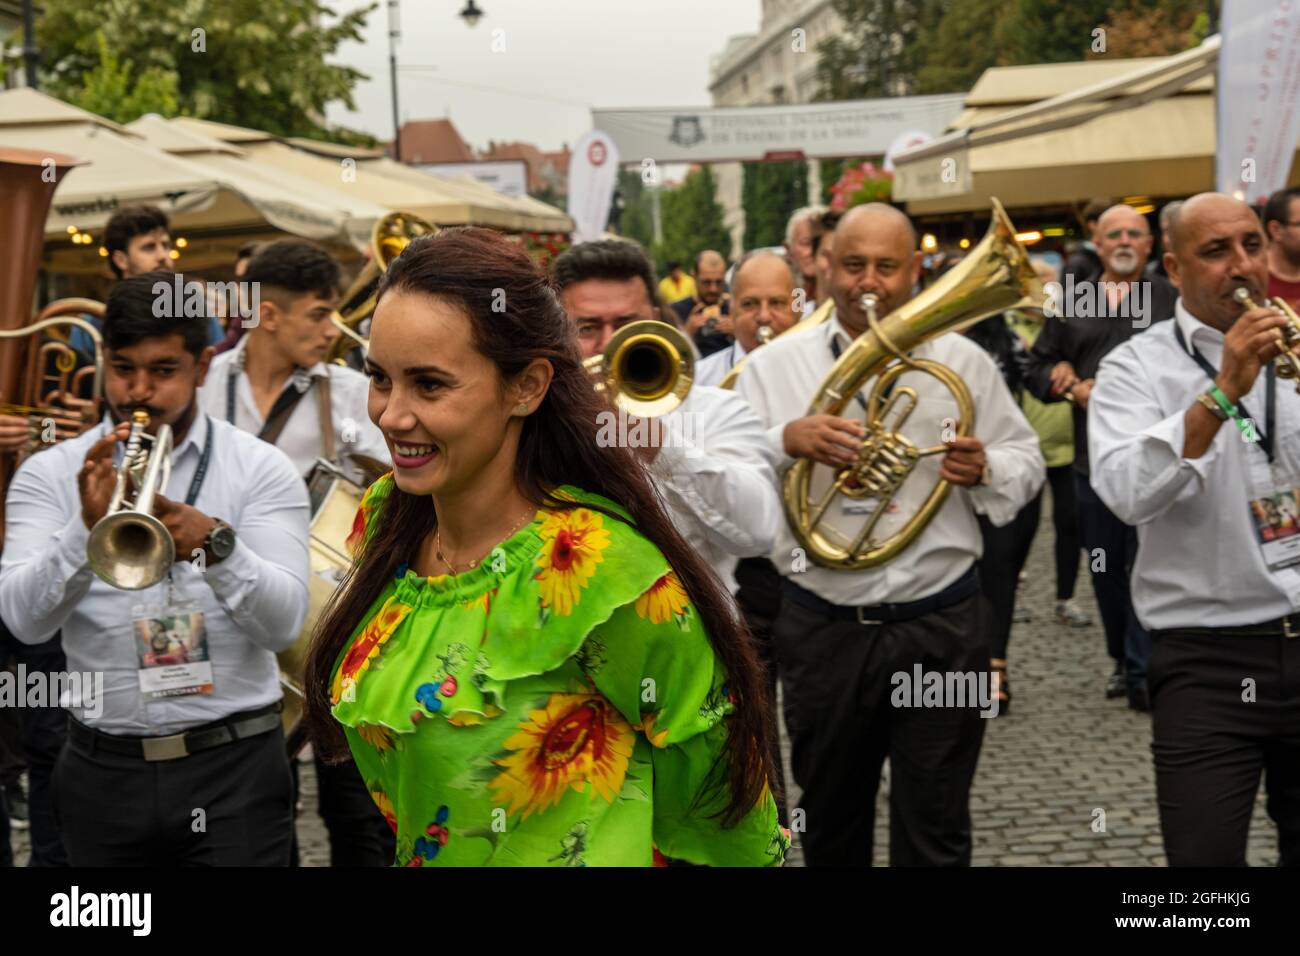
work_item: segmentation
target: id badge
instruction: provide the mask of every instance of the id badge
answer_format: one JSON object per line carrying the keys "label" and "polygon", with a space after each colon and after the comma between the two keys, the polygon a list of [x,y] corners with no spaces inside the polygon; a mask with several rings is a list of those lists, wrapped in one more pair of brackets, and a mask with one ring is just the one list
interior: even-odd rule
{"label": "id badge", "polygon": [[1272,571],[1300,564],[1300,488],[1283,487],[1261,495],[1248,503],[1258,542],[1265,562]]}
{"label": "id badge", "polygon": [[212,694],[214,689],[204,617],[196,602],[174,602],[161,605],[136,605],[131,609],[136,648],[139,684],[142,696],[146,701],[201,694]]}

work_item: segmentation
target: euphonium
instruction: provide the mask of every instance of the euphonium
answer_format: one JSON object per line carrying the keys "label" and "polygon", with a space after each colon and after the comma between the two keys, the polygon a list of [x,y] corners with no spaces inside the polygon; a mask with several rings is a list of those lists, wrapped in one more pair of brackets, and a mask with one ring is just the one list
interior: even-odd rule
{"label": "euphonium", "polygon": [[[872,300],[864,302],[870,327],[841,355],[822,384],[807,413],[839,415],[867,381],[876,380],[867,402],[866,433],[856,463],[837,470],[825,491],[814,500],[812,490],[813,461],[801,458],[785,473],[783,491],[785,510],[794,536],[817,564],[836,570],[855,570],[873,567],[891,560],[914,540],[942,506],[951,486],[940,478],[919,509],[897,531],[877,541],[873,530],[921,458],[949,451],[947,443],[921,449],[902,434],[902,427],[918,402],[915,388],[893,387],[896,380],[907,372],[923,372],[938,378],[954,396],[959,413],[953,434],[966,437],[974,430],[975,406],[961,378],[941,362],[906,355],[913,348],[942,334],[965,328],[981,319],[1012,308],[1042,309],[1044,291],[1015,235],[1015,229],[999,202],[994,198],[991,229],[965,259],[917,297],[878,320]],[[851,499],[873,499],[875,504],[860,531],[846,544],[832,539],[818,528],[839,494]]]}
{"label": "euphonium", "polygon": [[340,362],[347,353],[357,346],[368,349],[368,340],[357,331],[361,323],[372,314],[375,307],[379,280],[390,264],[417,237],[437,233],[437,228],[420,217],[404,212],[391,212],[380,219],[372,231],[370,246],[371,258],[344,294],[338,308],[331,316],[331,320],[341,333],[332,344],[325,358],[325,362]]}
{"label": "euphonium", "polygon": [[661,321],[645,320],[628,324],[615,333],[602,354],[585,359],[584,365],[593,376],[598,390],[607,391],[615,405],[630,415],[642,418],[654,418],[670,413],[682,404],[691,389],[694,378],[694,352],[687,337],[675,327]]}
{"label": "euphonium", "polygon": [[[1300,317],[1286,301],[1279,297],[1272,297],[1267,303],[1280,311],[1287,320],[1287,324],[1278,328],[1277,336],[1282,352],[1275,359],[1276,374],[1279,378],[1296,380],[1296,390],[1300,393],[1300,359],[1293,350],[1300,345]],[[1259,308],[1246,288],[1238,288],[1234,293],[1234,298],[1247,309]]]}
{"label": "euphonium", "polygon": [[[91,530],[87,545],[88,564],[97,576],[114,587],[125,590],[137,590],[149,587],[160,582],[175,561],[174,541],[162,522],[151,513],[156,495],[167,483],[171,468],[172,434],[170,425],[161,425],[154,437],[147,434],[148,414],[138,409],[134,414],[124,456],[117,472],[117,482],[106,513]],[[134,487],[134,494],[127,504],[128,483]]]}

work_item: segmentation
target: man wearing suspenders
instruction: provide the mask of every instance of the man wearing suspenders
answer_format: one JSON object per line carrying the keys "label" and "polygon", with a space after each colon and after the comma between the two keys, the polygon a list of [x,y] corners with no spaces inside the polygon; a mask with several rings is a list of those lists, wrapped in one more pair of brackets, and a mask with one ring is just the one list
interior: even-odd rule
{"label": "man wearing suspenders", "polygon": [[[313,244],[297,239],[282,239],[263,245],[251,259],[243,280],[252,325],[234,348],[215,357],[199,400],[208,413],[281,448],[306,480],[319,459],[329,462],[362,487],[372,475],[362,463],[367,457],[386,467],[390,460],[384,438],[367,417],[368,379],[356,370],[322,361],[339,332],[330,319],[338,303],[339,266],[329,254]],[[388,865],[392,859],[388,830],[352,764],[327,765],[316,759],[321,812],[330,833],[332,865]]]}

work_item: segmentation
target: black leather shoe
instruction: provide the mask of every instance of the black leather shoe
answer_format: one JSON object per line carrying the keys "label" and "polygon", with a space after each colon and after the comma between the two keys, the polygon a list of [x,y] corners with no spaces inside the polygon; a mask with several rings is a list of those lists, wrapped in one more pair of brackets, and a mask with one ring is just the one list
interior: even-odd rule
{"label": "black leather shoe", "polygon": [[1127,692],[1127,688],[1125,676],[1122,669],[1117,669],[1107,680],[1105,691],[1105,695],[1106,699],[1113,699],[1124,697]]}
{"label": "black leather shoe", "polygon": [[1150,704],[1148,692],[1145,686],[1131,687],[1127,688],[1128,702],[1128,707],[1133,710],[1143,712],[1150,712]]}

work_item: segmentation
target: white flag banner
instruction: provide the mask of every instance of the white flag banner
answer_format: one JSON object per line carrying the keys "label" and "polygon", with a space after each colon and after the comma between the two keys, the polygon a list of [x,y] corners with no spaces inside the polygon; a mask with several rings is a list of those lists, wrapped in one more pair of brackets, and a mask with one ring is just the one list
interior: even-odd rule
{"label": "white flag banner", "polygon": [[618,167],[618,151],[610,137],[602,131],[593,129],[580,137],[573,149],[569,167],[567,210],[575,225],[571,240],[576,244],[601,238],[605,231],[615,187]]}
{"label": "white flag banner", "polygon": [[1300,135],[1300,0],[1224,0],[1221,21],[1221,38],[1217,82],[1217,189],[1253,205],[1266,199],[1268,195],[1286,185]]}

